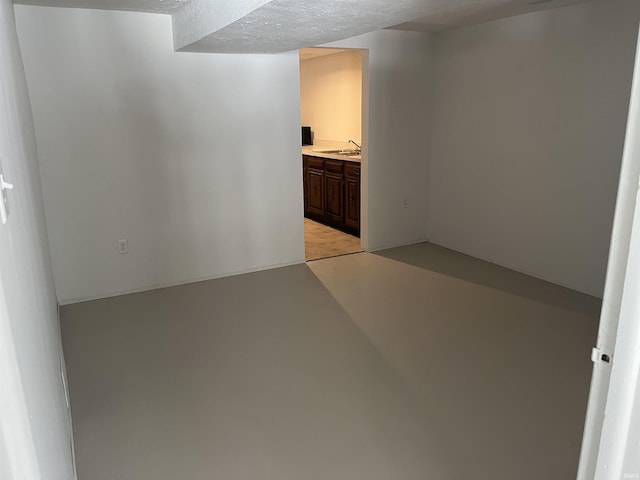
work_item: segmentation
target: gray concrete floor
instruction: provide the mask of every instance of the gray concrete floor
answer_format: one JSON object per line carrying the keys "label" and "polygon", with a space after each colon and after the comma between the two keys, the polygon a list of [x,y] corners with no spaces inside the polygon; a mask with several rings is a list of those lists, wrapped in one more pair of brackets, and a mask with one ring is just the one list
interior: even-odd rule
{"label": "gray concrete floor", "polygon": [[79,480],[237,480],[343,480],[574,479],[591,372],[590,349],[596,340],[599,300],[427,244],[422,244],[374,254],[363,253],[317,261],[313,263],[66,306],[62,311],[62,331],[69,379]]}

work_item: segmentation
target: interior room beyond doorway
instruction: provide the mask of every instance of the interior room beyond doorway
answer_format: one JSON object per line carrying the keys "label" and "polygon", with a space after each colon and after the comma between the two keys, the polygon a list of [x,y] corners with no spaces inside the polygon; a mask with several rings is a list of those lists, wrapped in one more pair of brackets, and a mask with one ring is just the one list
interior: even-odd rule
{"label": "interior room beyond doorway", "polygon": [[362,130],[363,74],[362,51],[355,49],[310,48],[300,50],[300,66],[301,116],[303,129],[302,146],[305,230],[305,257],[306,261],[363,251],[360,240],[361,226],[361,198]]}

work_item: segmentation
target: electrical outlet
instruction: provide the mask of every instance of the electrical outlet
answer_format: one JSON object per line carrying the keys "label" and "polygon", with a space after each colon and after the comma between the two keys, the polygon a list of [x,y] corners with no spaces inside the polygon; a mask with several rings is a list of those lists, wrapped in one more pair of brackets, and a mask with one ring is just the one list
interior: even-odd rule
{"label": "electrical outlet", "polygon": [[118,240],[118,253],[121,254],[125,254],[129,253],[128,245],[128,241],[125,239],[120,239],[122,240]]}

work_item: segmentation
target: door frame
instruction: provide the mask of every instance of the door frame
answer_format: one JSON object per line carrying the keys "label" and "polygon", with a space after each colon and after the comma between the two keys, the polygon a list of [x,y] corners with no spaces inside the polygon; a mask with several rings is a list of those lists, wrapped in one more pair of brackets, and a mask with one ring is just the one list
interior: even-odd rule
{"label": "door frame", "polygon": [[640,458],[637,454],[637,444],[640,439],[640,409],[633,408],[640,405],[640,312],[640,214],[640,95],[640,38],[636,55],[625,142],[620,177],[597,344],[592,353],[594,365],[577,476],[577,480],[618,480],[624,478],[640,478]]}

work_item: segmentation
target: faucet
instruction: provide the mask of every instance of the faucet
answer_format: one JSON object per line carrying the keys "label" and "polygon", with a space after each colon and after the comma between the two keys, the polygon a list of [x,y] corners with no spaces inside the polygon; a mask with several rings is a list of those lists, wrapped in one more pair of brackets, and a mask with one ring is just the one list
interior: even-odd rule
{"label": "faucet", "polygon": [[353,144],[357,147],[357,151],[360,152],[361,152],[361,146],[353,140],[349,139],[348,142],[348,143],[352,143]]}

